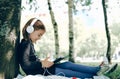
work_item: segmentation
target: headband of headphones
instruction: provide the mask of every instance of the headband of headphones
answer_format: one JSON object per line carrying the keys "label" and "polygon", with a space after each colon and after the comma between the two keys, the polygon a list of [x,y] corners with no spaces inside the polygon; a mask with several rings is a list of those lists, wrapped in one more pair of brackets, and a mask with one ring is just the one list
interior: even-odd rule
{"label": "headband of headphones", "polygon": [[34,31],[34,27],[33,26],[37,21],[39,19],[36,18],[34,19],[33,19],[31,23],[26,29],[26,30],[29,34],[33,32]]}

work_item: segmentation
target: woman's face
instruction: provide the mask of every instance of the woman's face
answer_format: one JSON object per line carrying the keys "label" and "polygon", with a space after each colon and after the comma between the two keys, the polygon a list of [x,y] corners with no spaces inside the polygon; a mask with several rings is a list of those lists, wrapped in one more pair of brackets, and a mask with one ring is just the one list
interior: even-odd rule
{"label": "woman's face", "polygon": [[30,34],[30,38],[32,41],[34,43],[41,38],[41,37],[45,32],[45,30],[39,29],[41,30],[36,30]]}

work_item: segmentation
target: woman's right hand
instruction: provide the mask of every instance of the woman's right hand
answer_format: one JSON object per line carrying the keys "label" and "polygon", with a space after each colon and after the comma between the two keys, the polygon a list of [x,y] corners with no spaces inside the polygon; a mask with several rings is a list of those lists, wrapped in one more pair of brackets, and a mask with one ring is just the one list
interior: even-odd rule
{"label": "woman's right hand", "polygon": [[41,61],[42,65],[43,68],[47,68],[51,67],[54,63],[50,61],[49,60],[50,57],[47,57],[47,58]]}

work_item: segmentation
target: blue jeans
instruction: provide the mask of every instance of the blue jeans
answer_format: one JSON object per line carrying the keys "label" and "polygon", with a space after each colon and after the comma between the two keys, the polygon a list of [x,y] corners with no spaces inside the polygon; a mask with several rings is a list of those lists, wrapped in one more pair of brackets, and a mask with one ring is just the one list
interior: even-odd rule
{"label": "blue jeans", "polygon": [[93,76],[98,75],[96,73],[100,70],[100,66],[95,67],[82,65],[77,64],[70,62],[63,62],[65,63],[56,64],[55,74],[58,75],[69,77],[76,77],[84,79],[85,78],[93,78]]}

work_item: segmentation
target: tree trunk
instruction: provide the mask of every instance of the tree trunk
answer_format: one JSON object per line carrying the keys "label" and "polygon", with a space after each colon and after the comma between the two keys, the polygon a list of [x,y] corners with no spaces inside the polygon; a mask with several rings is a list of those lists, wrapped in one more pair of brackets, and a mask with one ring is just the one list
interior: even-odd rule
{"label": "tree trunk", "polygon": [[107,39],[108,46],[107,49],[106,57],[108,58],[108,62],[111,63],[111,40],[108,26],[107,19],[107,13],[106,9],[105,0],[102,0],[103,11],[104,13],[105,26]]}
{"label": "tree trunk", "polygon": [[68,0],[68,8],[69,22],[69,61],[74,62],[74,42],[73,29],[73,0]]}
{"label": "tree trunk", "polygon": [[55,42],[55,47],[56,59],[59,55],[59,44],[58,31],[58,26],[56,21],[55,20],[54,14],[52,10],[52,6],[51,5],[50,0],[48,0],[48,5],[51,17],[51,19],[53,26],[54,30]]}
{"label": "tree trunk", "polygon": [[19,0],[1,0],[0,3],[0,13],[1,11],[0,16],[0,74],[3,76],[0,76],[0,79],[13,79],[15,75],[16,68],[15,55],[15,43],[16,39],[19,29],[20,16],[19,12],[20,14],[21,1]]}

